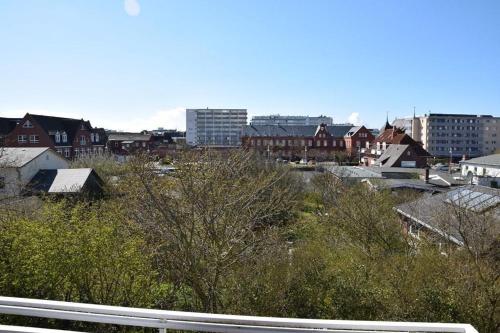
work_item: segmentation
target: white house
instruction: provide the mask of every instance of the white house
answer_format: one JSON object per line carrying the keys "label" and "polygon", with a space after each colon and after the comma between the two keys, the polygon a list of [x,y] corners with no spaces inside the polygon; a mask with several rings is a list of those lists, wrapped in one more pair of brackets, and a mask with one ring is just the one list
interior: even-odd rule
{"label": "white house", "polygon": [[17,147],[15,148],[0,148],[0,197],[16,196],[20,194],[23,188],[41,169],[50,170],[64,168],[68,168],[69,164],[67,160],[57,153],[49,148],[45,147],[37,148],[29,148]]}
{"label": "white house", "polygon": [[487,186],[496,187],[500,186],[500,154],[491,155],[470,159],[471,160],[460,161],[461,173],[462,177],[470,179],[474,183]]}

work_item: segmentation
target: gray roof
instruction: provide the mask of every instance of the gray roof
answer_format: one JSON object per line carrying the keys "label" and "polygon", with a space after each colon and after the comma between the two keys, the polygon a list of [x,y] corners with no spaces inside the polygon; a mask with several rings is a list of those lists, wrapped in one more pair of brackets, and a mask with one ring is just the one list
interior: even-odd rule
{"label": "gray roof", "polygon": [[31,190],[52,193],[79,193],[84,187],[92,172],[94,172],[93,169],[87,168],[82,168],[80,169],[67,169],[45,170],[40,170],[29,183],[28,186]]}
{"label": "gray roof", "polygon": [[327,167],[325,169],[340,178],[383,178],[381,174],[365,168],[357,166],[333,166]]}
{"label": "gray roof", "polygon": [[409,146],[410,145],[395,144],[391,144],[376,161],[375,163],[384,167],[392,167],[406,150]]}
{"label": "gray roof", "polygon": [[484,165],[500,167],[500,154],[492,154],[494,155],[489,155],[481,157],[479,157],[464,161],[460,161],[461,164],[471,164]]}
{"label": "gray roof", "polygon": [[475,213],[481,213],[485,212],[494,218],[496,222],[496,230],[500,225],[500,189],[495,189],[477,185],[469,185],[459,187],[447,192],[431,196],[427,196],[414,201],[402,204],[395,207],[398,212],[417,223],[437,233],[455,243],[459,245],[463,245],[463,240],[460,234],[459,229],[458,221],[448,214],[450,208],[463,208]]}
{"label": "gray roof", "polygon": [[108,141],[148,141],[150,140],[152,135],[151,134],[131,133],[109,133],[108,136]]}
{"label": "gray roof", "polygon": [[354,126],[356,127],[351,127],[345,135],[350,136],[354,135],[358,130],[359,132],[359,128],[360,130],[362,126]]}
{"label": "gray roof", "polygon": [[48,147],[36,147],[31,148],[17,147],[8,147],[6,148],[0,148],[0,167],[5,167],[18,168],[23,166],[30,162],[37,157],[49,149]]}
{"label": "gray roof", "polygon": [[[318,126],[314,125],[298,125],[294,126],[268,125],[245,125],[243,129],[242,135],[250,137],[313,137],[317,130]],[[352,126],[348,125],[333,125],[331,126],[326,126],[326,130],[334,137],[343,137]]]}
{"label": "gray roof", "polygon": [[373,188],[378,189],[392,189],[390,190],[399,189],[411,189],[424,191],[435,192],[442,192],[448,189],[443,189],[430,182],[426,183],[424,180],[418,179],[392,179],[388,178],[386,179],[367,179],[366,182],[370,184]]}

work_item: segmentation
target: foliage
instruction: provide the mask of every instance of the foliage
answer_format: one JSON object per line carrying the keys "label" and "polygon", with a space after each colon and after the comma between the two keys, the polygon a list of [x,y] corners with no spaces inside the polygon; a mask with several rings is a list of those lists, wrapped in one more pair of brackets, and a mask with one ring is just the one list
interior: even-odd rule
{"label": "foliage", "polygon": [[[480,332],[497,332],[499,328],[500,266],[499,239],[477,235],[468,249],[446,248],[446,255],[434,243],[415,240],[404,233],[393,206],[416,197],[412,194],[368,191],[362,184],[346,186],[328,173],[313,177],[308,187],[288,167],[267,163],[248,153],[216,153],[209,151],[194,155],[179,156],[175,163],[176,173],[158,176],[149,160],[139,156],[122,166],[102,161],[103,174],[110,178],[118,173],[121,179],[110,189],[117,194],[95,202],[45,201],[31,209],[0,210],[0,294],[4,295],[131,306],[255,315],[337,319],[454,322],[472,323]],[[467,218],[459,211],[444,214]],[[50,322],[43,322],[44,326],[55,326]]]}

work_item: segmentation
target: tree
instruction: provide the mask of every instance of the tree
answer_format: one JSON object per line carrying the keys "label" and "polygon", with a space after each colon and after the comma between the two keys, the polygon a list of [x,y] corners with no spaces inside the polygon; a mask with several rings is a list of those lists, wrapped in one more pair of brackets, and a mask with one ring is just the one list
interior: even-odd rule
{"label": "tree", "polygon": [[297,181],[292,177],[287,168],[266,164],[249,152],[219,153],[209,151],[196,155],[186,155],[179,159],[174,176],[158,177],[145,159],[135,159],[132,163],[128,188],[129,212],[143,229],[154,252],[155,260],[162,277],[180,285],[187,285],[193,291],[197,303],[195,307],[204,311],[215,312],[225,308],[223,295],[225,281],[236,266],[250,264],[252,260],[269,250],[275,240],[273,234],[289,221],[298,197]]}

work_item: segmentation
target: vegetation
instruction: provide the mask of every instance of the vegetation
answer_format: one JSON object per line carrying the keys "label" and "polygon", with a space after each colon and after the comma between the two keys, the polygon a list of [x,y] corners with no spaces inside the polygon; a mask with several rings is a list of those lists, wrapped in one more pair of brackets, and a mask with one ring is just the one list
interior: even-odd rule
{"label": "vegetation", "polygon": [[[481,332],[498,332],[500,320],[498,306],[500,294],[499,240],[489,238],[487,247],[483,241],[478,251],[451,249],[444,254],[432,243],[418,242],[404,234],[393,206],[412,198],[408,195],[395,196],[385,192],[373,192],[360,185],[346,186],[327,173],[313,177],[308,186],[289,167],[267,163],[247,153],[221,154],[207,152],[200,155],[184,155],[175,160],[176,173],[159,176],[148,158],[138,157],[119,167],[109,160],[98,161],[107,179],[117,176],[108,189],[110,195],[99,201],[44,200],[42,205],[31,210],[0,210],[0,295],[167,309],[255,315],[335,319],[455,322],[471,323]],[[70,324],[39,320],[41,325],[65,327]],[[8,317],[8,321],[25,322],[31,319]],[[85,166],[92,167],[93,161],[87,161]],[[92,330],[105,330],[100,325]]]}

